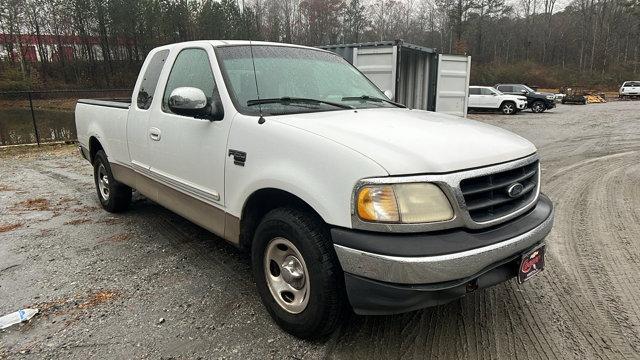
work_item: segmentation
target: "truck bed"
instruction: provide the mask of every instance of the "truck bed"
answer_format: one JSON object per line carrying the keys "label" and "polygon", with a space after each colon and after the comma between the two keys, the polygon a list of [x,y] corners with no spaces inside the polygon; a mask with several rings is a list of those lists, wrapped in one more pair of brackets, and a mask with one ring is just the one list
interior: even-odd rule
{"label": "truck bed", "polygon": [[125,99],[112,98],[108,99],[78,99],[75,110],[75,119],[79,145],[90,149],[90,134],[99,134],[101,143],[105,148],[105,152],[109,154],[110,160],[123,163],[129,163],[129,158],[126,139],[127,139],[126,128],[129,109],[131,103],[131,99]]}

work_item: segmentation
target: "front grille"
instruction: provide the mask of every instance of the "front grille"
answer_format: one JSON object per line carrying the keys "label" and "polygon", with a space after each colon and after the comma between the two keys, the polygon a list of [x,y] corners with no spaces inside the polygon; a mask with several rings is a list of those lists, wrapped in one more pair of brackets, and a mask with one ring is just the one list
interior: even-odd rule
{"label": "front grille", "polygon": [[[538,161],[516,168],[500,172],[462,180],[460,186],[470,216],[473,221],[480,222],[490,221],[512,213],[525,206],[532,201],[536,194],[538,178]],[[508,190],[514,183],[520,183],[523,187],[522,191],[516,196],[512,197],[508,195]]]}

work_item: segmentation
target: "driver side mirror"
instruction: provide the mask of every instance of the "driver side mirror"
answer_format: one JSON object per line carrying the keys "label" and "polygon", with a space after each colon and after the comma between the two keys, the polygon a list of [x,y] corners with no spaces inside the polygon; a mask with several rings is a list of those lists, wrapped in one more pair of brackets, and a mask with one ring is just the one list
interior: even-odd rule
{"label": "driver side mirror", "polygon": [[390,100],[393,100],[393,95],[392,91],[387,89],[383,92],[386,97]]}
{"label": "driver side mirror", "polygon": [[179,115],[190,116],[201,119],[206,119],[213,121],[222,120],[224,116],[223,108],[219,96],[215,96],[211,104],[210,105],[205,94],[201,89],[192,87],[178,87],[171,92],[168,102],[168,105],[171,111]]}
{"label": "driver side mirror", "polygon": [[527,94],[529,92],[525,89],[521,89],[520,92],[524,94]]}

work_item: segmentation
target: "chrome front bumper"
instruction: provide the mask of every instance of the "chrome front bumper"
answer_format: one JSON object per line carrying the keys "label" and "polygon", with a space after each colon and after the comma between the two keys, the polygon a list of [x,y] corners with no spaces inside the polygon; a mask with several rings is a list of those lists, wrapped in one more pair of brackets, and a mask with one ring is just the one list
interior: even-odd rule
{"label": "chrome front bumper", "polygon": [[337,244],[333,245],[343,269],[347,273],[365,278],[389,283],[402,284],[424,284],[439,283],[466,278],[478,273],[496,263],[520,253],[543,241],[550,231],[553,225],[554,215],[552,209],[550,214],[542,223],[530,230],[506,240],[486,246],[464,251],[441,255],[412,257],[383,255],[355,249]]}

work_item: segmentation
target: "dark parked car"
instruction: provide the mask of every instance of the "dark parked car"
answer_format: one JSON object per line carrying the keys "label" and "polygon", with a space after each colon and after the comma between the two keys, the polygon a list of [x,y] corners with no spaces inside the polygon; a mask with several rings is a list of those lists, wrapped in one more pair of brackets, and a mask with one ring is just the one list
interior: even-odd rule
{"label": "dark parked car", "polygon": [[527,96],[527,108],[531,108],[532,112],[537,113],[544,112],[544,111],[555,107],[555,95],[551,93],[544,93],[538,92],[523,84],[499,84],[494,87],[505,94],[522,95]]}

